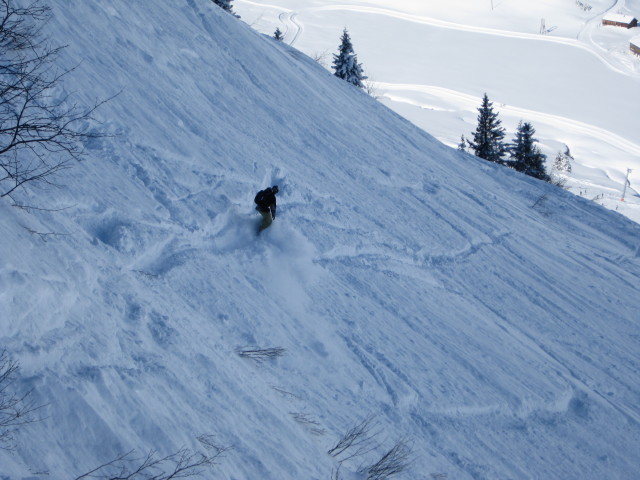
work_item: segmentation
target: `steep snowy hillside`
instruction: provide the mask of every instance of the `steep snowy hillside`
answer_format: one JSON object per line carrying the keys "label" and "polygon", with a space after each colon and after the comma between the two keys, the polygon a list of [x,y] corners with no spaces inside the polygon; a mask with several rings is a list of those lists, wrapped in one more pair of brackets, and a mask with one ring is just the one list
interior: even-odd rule
{"label": "steep snowy hillside", "polygon": [[[201,449],[197,436],[227,450],[201,478],[252,479],[330,479],[342,460],[340,478],[367,478],[361,471],[397,444],[412,450],[401,478],[502,479],[632,478],[640,468],[637,446],[640,441],[640,302],[636,293],[640,276],[640,225],[556,188],[448,148],[368,96],[332,76],[306,55],[257,33],[207,0],[179,0],[150,8],[141,2],[50,0],[55,16],[46,29],[55,44],[69,44],[61,60],[77,69],[65,79],[64,90],[84,105],[122,92],[98,111],[102,131],[114,135],[87,144],[88,158],[59,179],[66,187],[21,191],[16,201],[57,211],[18,209],[0,200],[0,346],[22,365],[16,386],[44,405],[42,420],[19,431],[16,452],[0,451],[0,479],[75,478],[134,449],[133,458]],[[258,218],[251,202],[257,189],[279,184],[278,216],[271,228],[256,238]],[[350,428],[373,417],[366,453],[349,459],[327,453]],[[272,354],[271,358],[249,358],[248,349]]]}
{"label": "steep snowy hillside", "polygon": [[[477,109],[485,92],[494,102],[510,141],[520,121],[529,121],[535,126],[541,150],[548,157],[547,168],[551,170],[558,153],[571,152],[572,171],[560,173],[573,193],[595,201],[640,223],[640,133],[634,113],[634,105],[640,105],[640,58],[629,50],[629,41],[639,30],[601,25],[604,14],[624,13],[636,17],[640,16],[640,0],[588,0],[583,1],[549,0],[534,2],[507,0],[450,0],[446,2],[411,0],[345,0],[338,2],[319,2],[315,0],[235,0],[234,5],[244,21],[263,33],[272,34],[277,26],[283,31],[285,42],[321,61],[329,68],[342,30],[348,26],[357,53],[375,93],[383,103],[448,145],[457,146],[463,133],[467,138],[477,125]],[[627,169],[631,169],[626,201],[620,202]]]}

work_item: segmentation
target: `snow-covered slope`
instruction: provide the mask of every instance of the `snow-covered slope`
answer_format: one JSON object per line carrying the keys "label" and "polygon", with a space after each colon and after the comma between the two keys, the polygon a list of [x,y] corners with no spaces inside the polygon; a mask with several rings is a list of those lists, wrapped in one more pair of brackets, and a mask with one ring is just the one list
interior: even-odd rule
{"label": "snow-covered slope", "polygon": [[[230,449],[203,478],[254,479],[328,479],[338,462],[326,452],[353,425],[375,415],[378,449],[343,463],[340,473],[347,479],[402,439],[412,446],[412,460],[402,478],[632,478],[640,468],[639,329],[640,226],[561,190],[450,149],[371,98],[335,78],[304,54],[259,34],[205,0],[181,0],[152,8],[123,0],[51,0],[55,16],[47,28],[56,43],[69,45],[62,57],[68,67],[81,62],[64,87],[86,105],[123,91],[97,113],[110,137],[86,144],[90,156],[59,180],[67,187],[21,192],[19,202],[60,211],[21,210],[0,201],[0,346],[21,363],[20,388],[32,388],[35,400],[47,404],[43,420],[20,431],[16,453],[0,452],[0,478],[73,478],[134,448],[141,455],[155,448],[162,455],[199,446],[194,437],[204,434]],[[259,239],[254,234],[258,219],[251,202],[257,189],[280,184],[278,219]],[[282,349],[285,354],[260,363],[237,355],[243,348]]]}
{"label": "snow-covered slope", "polygon": [[[477,125],[477,109],[485,92],[493,102],[511,141],[520,121],[529,121],[534,125],[542,152],[548,156],[547,166],[551,174],[556,156],[569,150],[572,156],[570,174],[559,172],[571,191],[619,212],[640,223],[640,136],[635,110],[640,103],[640,57],[630,52],[629,43],[638,30],[601,25],[604,15],[621,13],[640,17],[640,0],[588,0],[583,1],[549,0],[530,2],[507,0],[451,0],[444,2],[412,0],[343,0],[339,2],[324,2],[313,0],[234,0],[235,7],[245,21],[261,32],[271,35],[278,26],[284,33],[284,41],[321,61],[329,69],[343,29],[348,27],[356,52],[374,91],[381,101],[446,144],[457,147],[462,134],[468,137]],[[620,201],[627,169],[631,169],[625,203]]]}

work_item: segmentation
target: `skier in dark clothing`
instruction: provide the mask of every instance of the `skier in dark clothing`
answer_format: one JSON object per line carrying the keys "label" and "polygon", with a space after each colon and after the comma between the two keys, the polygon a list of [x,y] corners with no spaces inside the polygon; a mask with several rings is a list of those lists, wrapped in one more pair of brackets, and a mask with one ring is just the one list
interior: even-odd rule
{"label": "skier in dark clothing", "polygon": [[276,217],[276,195],[279,190],[277,185],[274,185],[258,192],[254,200],[256,204],[256,210],[261,214],[263,219],[258,232],[259,233],[270,226],[272,222]]}

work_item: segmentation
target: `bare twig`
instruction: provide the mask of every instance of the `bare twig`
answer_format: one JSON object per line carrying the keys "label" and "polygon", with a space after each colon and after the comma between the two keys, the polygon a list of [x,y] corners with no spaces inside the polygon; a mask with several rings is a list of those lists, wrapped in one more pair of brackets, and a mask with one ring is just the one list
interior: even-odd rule
{"label": "bare twig", "polygon": [[242,348],[237,348],[236,352],[239,356],[243,358],[247,358],[259,361],[272,358],[280,357],[286,355],[286,350],[281,347],[259,348],[247,347]]}
{"label": "bare twig", "polygon": [[546,193],[538,197],[535,202],[531,205],[531,208],[535,209],[537,207],[541,206],[545,203],[548,198],[548,194]]}
{"label": "bare twig", "polygon": [[190,477],[201,474],[203,470],[216,464],[218,459],[231,448],[216,445],[213,441],[213,436],[203,435],[197,438],[209,453],[203,453],[184,448],[164,457],[159,457],[155,451],[150,451],[143,457],[134,458],[134,450],[130,451],[79,476],[74,480],[81,480],[87,478],[96,478],[104,480],[136,480],[140,479],[167,480]]}
{"label": "bare twig", "polygon": [[68,97],[54,98],[51,93],[64,77],[75,69],[59,70],[54,67],[59,54],[65,47],[51,47],[46,38],[41,37],[41,29],[50,16],[50,8],[41,0],[35,0],[23,7],[15,5],[15,0],[0,0],[0,197],[10,196],[15,191],[31,182],[53,185],[52,181],[56,175],[70,166],[72,160],[78,160],[85,154],[81,141],[105,136],[89,129],[93,113],[105,102],[101,101],[88,108],[82,108],[70,102]]}
{"label": "bare twig", "polygon": [[406,440],[402,440],[397,443],[387,452],[376,463],[365,469],[362,473],[366,473],[366,480],[385,480],[406,470],[410,463],[412,450]]}
{"label": "bare twig", "polygon": [[60,212],[74,207],[75,205],[68,206],[55,209],[38,207],[16,203],[15,202],[10,206],[12,206],[25,211],[30,214],[32,210],[33,211],[56,212]]}
{"label": "bare twig", "polygon": [[213,457],[218,458],[228,451],[232,450],[233,447],[227,446],[223,446],[219,444],[215,440],[215,436],[208,434],[204,434],[197,437],[197,440],[203,445],[206,450],[213,452]]}
{"label": "bare twig", "polygon": [[34,414],[38,411],[46,406],[35,403],[32,397],[32,391],[30,390],[23,394],[18,394],[13,391],[13,385],[16,376],[19,370],[19,365],[17,361],[12,360],[4,350],[0,354],[0,449],[7,450],[11,450],[15,449],[15,435],[18,429],[32,423],[38,422],[42,419]]}
{"label": "bare twig", "polygon": [[325,434],[326,432],[319,422],[311,415],[306,413],[294,412],[290,412],[295,421],[307,427],[312,434],[320,436]]}
{"label": "bare twig", "polygon": [[286,397],[290,397],[296,399],[301,400],[300,396],[283,389],[275,386],[271,387],[277,392]]}
{"label": "bare twig", "polygon": [[35,235],[40,237],[40,239],[46,242],[49,237],[56,236],[68,236],[72,235],[70,233],[50,232],[41,232],[37,231],[25,226],[22,227],[30,233],[30,234]]}
{"label": "bare twig", "polygon": [[378,423],[373,415],[370,415],[361,422],[349,429],[340,439],[327,453],[343,462],[352,458],[364,455],[374,450],[378,446],[374,439],[381,433]]}

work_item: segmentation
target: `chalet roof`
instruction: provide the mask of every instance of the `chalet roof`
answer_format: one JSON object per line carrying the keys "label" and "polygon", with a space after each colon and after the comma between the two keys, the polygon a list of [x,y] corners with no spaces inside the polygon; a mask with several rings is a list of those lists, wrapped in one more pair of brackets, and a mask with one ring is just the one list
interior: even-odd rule
{"label": "chalet roof", "polygon": [[630,15],[612,13],[608,13],[604,15],[603,20],[608,21],[619,23],[629,24],[636,18]]}
{"label": "chalet roof", "polygon": [[640,35],[638,35],[636,36],[631,38],[630,43],[638,48],[640,48]]}

